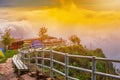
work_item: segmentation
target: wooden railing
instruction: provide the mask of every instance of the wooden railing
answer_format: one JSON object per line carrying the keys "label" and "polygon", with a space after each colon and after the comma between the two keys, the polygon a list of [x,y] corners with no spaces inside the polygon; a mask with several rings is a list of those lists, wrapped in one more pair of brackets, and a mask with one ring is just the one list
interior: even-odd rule
{"label": "wooden railing", "polygon": [[[59,52],[52,50],[39,50],[35,49],[37,50],[29,49],[28,51],[26,50],[21,50],[23,49],[19,50],[19,53],[23,55],[24,54],[28,54],[28,57],[26,58],[22,56],[22,58],[28,60],[29,70],[30,68],[30,64],[31,66],[30,59],[30,55],[34,50],[35,52],[35,57],[31,57],[35,59],[36,69],[37,72],[39,65],[42,69],[42,73],[44,74],[44,68],[46,68],[50,69],[50,77],[53,78],[54,74],[52,73],[57,72],[59,74],[63,75],[65,78],[65,80],[70,80],[68,79],[75,80],[79,80],[79,79],[69,76],[69,69],[70,71],[69,67],[70,68],[83,71],[91,73],[92,77],[91,75],[91,80],[96,80],[96,75],[99,75],[113,78],[120,79],[120,76],[119,75],[115,75],[101,72],[96,71],[96,61],[105,61],[112,62],[116,62],[120,63],[120,60],[116,60],[105,58],[101,58],[93,56],[87,56],[77,55],[73,55],[66,53]],[[69,59],[70,57],[79,58],[91,59],[92,61],[92,68],[91,70],[89,69],[82,68],[69,65]],[[56,60],[54,58],[54,54],[56,54],[63,55],[65,60],[65,61],[64,63]],[[65,72],[65,73],[62,72],[54,68],[54,63],[60,64],[60,65],[64,66]],[[50,58],[45,58],[45,52],[50,52]],[[45,61],[46,60],[50,61],[50,66],[48,66],[44,65]],[[38,59],[41,59],[42,62],[40,63],[38,63]],[[38,56],[38,52],[41,52],[41,56]]]}

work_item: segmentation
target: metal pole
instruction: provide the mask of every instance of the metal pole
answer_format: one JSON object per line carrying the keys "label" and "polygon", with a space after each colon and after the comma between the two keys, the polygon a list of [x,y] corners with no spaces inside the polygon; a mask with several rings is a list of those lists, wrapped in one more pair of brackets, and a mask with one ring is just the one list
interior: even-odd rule
{"label": "metal pole", "polygon": [[44,50],[42,50],[42,74],[44,74]]}
{"label": "metal pole", "polygon": [[51,49],[50,54],[50,76],[52,80],[53,78],[53,53]]}
{"label": "metal pole", "polygon": [[96,80],[96,73],[95,75],[96,69],[96,62],[95,55],[92,59],[92,80]]}
{"label": "metal pole", "polygon": [[68,80],[68,74],[69,76],[68,70],[69,70],[67,66],[68,66],[69,62],[68,52],[67,54],[66,52],[65,57],[65,80]]}

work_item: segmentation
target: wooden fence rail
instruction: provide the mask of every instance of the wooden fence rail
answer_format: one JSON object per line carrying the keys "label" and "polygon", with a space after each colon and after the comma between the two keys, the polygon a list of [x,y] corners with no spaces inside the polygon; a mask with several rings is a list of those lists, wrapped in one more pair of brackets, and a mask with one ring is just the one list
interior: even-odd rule
{"label": "wooden fence rail", "polygon": [[[91,73],[92,77],[91,75],[91,80],[96,80],[96,75],[99,75],[113,78],[120,79],[120,76],[118,75],[109,74],[101,72],[97,72],[96,69],[96,61],[105,61],[116,62],[120,63],[120,60],[116,60],[105,58],[101,58],[93,56],[87,56],[77,55],[73,55],[66,53],[58,52],[53,50],[31,50],[27,51],[23,49],[20,49],[19,52],[20,53],[23,55],[23,54],[27,54],[29,55],[28,58],[24,58],[22,55],[23,59],[24,59],[28,60],[28,64],[29,66],[28,66],[30,69],[30,54],[34,51],[35,51],[35,57],[33,57],[35,60],[36,67],[36,71],[37,71],[39,66],[42,68],[42,72],[44,75],[45,70],[44,72],[45,68],[51,69],[50,70],[50,77],[53,78],[54,76],[53,72],[54,73],[55,72],[64,76],[65,78],[65,80],[70,80],[68,79],[73,80],[79,80],[79,79],[69,76],[69,68],[70,68],[83,71]],[[69,59],[70,57],[79,58],[91,59],[92,61],[92,68],[91,70],[89,69],[82,68],[69,65]],[[65,60],[64,63],[56,60],[54,58],[54,54],[56,54],[63,55]],[[54,63],[56,63],[64,66],[65,72],[65,73],[62,72],[54,68]],[[50,58],[45,58],[45,52],[50,52]],[[43,65],[45,64],[45,60],[51,61],[50,62],[50,66]],[[39,62],[38,64],[38,59],[41,59],[42,61],[41,65]],[[40,58],[38,55],[38,52],[41,52],[42,53]]]}

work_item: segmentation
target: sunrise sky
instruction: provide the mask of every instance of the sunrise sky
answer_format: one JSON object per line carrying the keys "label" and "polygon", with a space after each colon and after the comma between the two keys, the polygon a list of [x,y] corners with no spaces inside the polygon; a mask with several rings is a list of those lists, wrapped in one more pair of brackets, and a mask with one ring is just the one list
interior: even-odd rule
{"label": "sunrise sky", "polygon": [[[102,48],[104,52],[105,52],[107,57],[114,58],[118,58],[119,60],[120,56],[119,54],[120,50],[119,48],[120,46],[120,42],[119,44],[120,38],[119,34],[120,30],[120,0],[0,0],[0,29],[3,29],[9,26],[13,29],[13,34],[13,35],[18,37],[18,36],[26,38],[35,37],[38,35],[38,31],[40,27],[44,26],[48,28],[48,34],[58,37],[62,37],[66,40],[70,35],[75,34],[76,34],[80,37],[82,45],[87,45],[88,49],[90,44],[92,44],[94,49],[99,47]],[[115,55],[116,53],[116,57],[112,57]],[[15,31],[16,34],[14,34]]]}
{"label": "sunrise sky", "polygon": [[[45,21],[50,19],[55,20],[59,21],[57,22],[72,24],[98,24],[111,23],[118,22],[119,24],[120,16],[120,1],[118,0],[33,0],[0,0],[1,14],[3,19],[7,17],[7,18],[12,20],[19,19],[17,20],[26,19],[32,22],[37,22],[41,21],[41,19],[45,20]],[[4,8],[8,8],[6,10],[2,9]],[[7,14],[4,14],[5,13]],[[16,17],[13,17],[14,16]]]}

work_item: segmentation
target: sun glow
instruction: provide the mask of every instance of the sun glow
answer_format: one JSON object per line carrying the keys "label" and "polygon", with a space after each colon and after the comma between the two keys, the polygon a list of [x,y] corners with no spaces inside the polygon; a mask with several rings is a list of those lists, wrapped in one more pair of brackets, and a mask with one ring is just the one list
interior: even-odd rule
{"label": "sun glow", "polygon": [[[7,19],[11,19],[15,20],[13,18],[17,19],[18,20],[27,20],[33,23],[37,23],[42,22],[51,23],[51,22],[55,23],[55,22],[59,23],[68,24],[95,24],[93,25],[98,24],[106,24],[119,23],[120,19],[120,11],[112,10],[96,10],[86,9],[82,7],[79,7],[75,4],[71,2],[68,6],[68,3],[66,6],[64,0],[61,0],[62,4],[62,8],[54,7],[56,8],[40,9],[42,8],[31,9],[25,8],[27,9],[22,8],[18,8],[12,9],[7,17],[9,18]],[[0,17],[6,18],[6,15],[2,14],[3,16]]]}
{"label": "sun glow", "polygon": [[120,17],[120,12],[112,11],[96,11],[88,10],[80,8],[77,8],[73,3],[70,7],[70,9],[65,10],[67,9],[53,9],[48,11],[50,12],[48,12],[50,17],[53,18],[55,18],[59,21],[65,23],[69,23],[69,24],[73,23],[77,24],[75,23],[80,24],[78,23],[82,24],[80,23],[87,24],[91,24],[95,23],[94,24],[104,23],[108,23],[112,22],[110,23],[114,22],[119,21]]}
{"label": "sun glow", "polygon": [[75,7],[77,6],[73,4],[69,6],[69,9],[68,7],[62,8],[55,8],[44,10],[40,10],[38,9],[36,10],[23,12],[26,14],[24,14],[27,19],[34,22],[39,22],[40,20],[47,21],[51,20],[53,21],[55,20],[59,22],[59,23],[70,24],[103,24],[112,23],[116,23],[120,21],[120,12],[118,11],[97,11],[89,10],[81,8]]}

